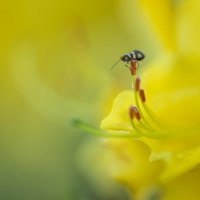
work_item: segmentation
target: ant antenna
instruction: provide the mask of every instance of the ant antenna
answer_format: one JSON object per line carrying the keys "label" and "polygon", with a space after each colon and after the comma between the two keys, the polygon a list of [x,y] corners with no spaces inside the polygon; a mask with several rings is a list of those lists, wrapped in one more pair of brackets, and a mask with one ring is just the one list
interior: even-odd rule
{"label": "ant antenna", "polygon": [[121,59],[117,61],[111,68],[111,71],[121,60]]}

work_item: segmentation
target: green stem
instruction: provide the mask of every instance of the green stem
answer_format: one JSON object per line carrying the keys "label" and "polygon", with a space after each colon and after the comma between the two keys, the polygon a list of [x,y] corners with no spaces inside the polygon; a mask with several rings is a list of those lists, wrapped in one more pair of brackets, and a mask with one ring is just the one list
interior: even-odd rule
{"label": "green stem", "polygon": [[91,126],[91,125],[85,123],[79,120],[75,119],[74,121],[73,119],[73,125],[76,127],[80,128],[80,129],[85,131],[93,135],[99,136],[102,137],[118,137],[122,138],[133,137],[137,137],[137,134],[129,133],[125,132],[125,131],[120,133],[115,131],[109,131],[109,132],[101,130]]}
{"label": "green stem", "polygon": [[[187,136],[189,131],[191,131],[191,128],[182,129],[176,128],[178,129],[171,129],[163,131],[150,131],[152,132],[146,131],[142,132],[138,127],[137,128],[133,122],[133,125],[136,132],[117,131],[110,130],[109,132],[98,129],[87,124],[79,120],[73,120],[73,125],[93,135],[95,135],[101,137],[105,137],[109,138],[109,137],[128,138],[133,138],[146,137],[154,139],[164,139],[175,138],[179,136],[179,135],[184,136],[182,135]],[[195,130],[196,130],[196,134],[200,134],[199,133],[198,125]]]}

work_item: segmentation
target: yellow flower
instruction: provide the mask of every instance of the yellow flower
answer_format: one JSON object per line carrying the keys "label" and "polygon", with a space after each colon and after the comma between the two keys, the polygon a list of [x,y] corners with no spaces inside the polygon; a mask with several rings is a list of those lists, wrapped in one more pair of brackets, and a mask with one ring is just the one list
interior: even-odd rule
{"label": "yellow flower", "polygon": [[[114,158],[110,163],[112,172],[117,179],[122,182],[130,188],[133,195],[140,199],[145,199],[159,198],[167,200],[170,199],[199,199],[199,184],[200,170],[199,166],[200,162],[200,103],[200,81],[199,76],[200,72],[199,43],[200,41],[198,37],[200,30],[198,24],[200,4],[198,1],[185,1],[181,3],[172,5],[170,1],[159,2],[142,0],[143,8],[147,8],[150,19],[163,43],[165,50],[164,54],[160,55],[156,62],[150,66],[140,75],[141,79],[140,87],[145,88],[146,100],[144,103],[135,88],[121,93],[115,99],[111,112],[101,123],[101,128],[113,134],[121,134],[121,137],[128,135],[133,138],[125,139],[108,139],[104,142],[108,143],[109,157]],[[137,119],[135,110],[140,113],[141,119]],[[161,7],[164,11],[162,14]]]}

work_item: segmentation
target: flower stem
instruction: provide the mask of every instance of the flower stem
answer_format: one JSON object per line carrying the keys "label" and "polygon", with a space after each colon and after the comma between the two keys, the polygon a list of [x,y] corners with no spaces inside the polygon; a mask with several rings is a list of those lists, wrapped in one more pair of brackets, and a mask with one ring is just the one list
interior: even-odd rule
{"label": "flower stem", "polygon": [[135,133],[128,132],[124,131],[119,132],[115,131],[109,131],[109,132],[98,129],[77,119],[74,119],[72,122],[74,126],[80,128],[80,129],[85,131],[93,135],[99,136],[102,137],[118,137],[122,138],[133,137],[137,137],[139,136]]}

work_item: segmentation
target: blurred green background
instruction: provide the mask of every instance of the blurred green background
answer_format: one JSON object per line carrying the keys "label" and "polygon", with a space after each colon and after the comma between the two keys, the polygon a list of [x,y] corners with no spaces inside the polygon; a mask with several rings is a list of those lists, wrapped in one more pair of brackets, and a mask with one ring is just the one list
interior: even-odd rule
{"label": "blurred green background", "polygon": [[44,200],[48,199],[61,200],[94,200],[128,199],[126,192],[121,186],[112,181],[103,158],[103,152],[102,139],[91,136],[73,127],[70,122],[74,118],[79,118],[98,127],[102,118],[106,115],[111,107],[113,99],[118,92],[129,87],[130,83],[128,70],[121,63],[115,71],[110,71],[110,67],[117,61],[122,54],[137,49],[144,51],[148,56],[142,65],[144,66],[152,60],[160,47],[135,0],[96,0],[75,1],[69,0],[11,0],[1,2],[0,11],[0,21],[1,27],[0,36],[0,87],[1,91],[0,104],[1,116],[0,137],[0,155],[1,159],[0,170],[0,199],[7,200]]}

